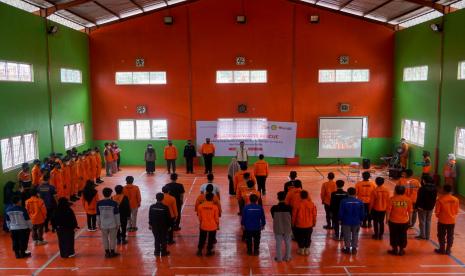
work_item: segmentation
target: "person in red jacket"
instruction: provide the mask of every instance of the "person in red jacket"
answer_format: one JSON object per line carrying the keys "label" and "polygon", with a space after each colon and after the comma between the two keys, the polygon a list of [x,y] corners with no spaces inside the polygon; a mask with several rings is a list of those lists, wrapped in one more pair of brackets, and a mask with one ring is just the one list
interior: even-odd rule
{"label": "person in red jacket", "polygon": [[202,251],[208,236],[207,251],[207,256],[211,256],[214,255],[213,247],[216,236],[216,231],[219,230],[219,211],[217,206],[213,202],[213,194],[208,192],[205,196],[206,201],[198,206],[198,215],[200,226],[200,231],[198,247],[197,256],[202,256]]}
{"label": "person in red jacket", "polygon": [[[443,190],[445,194],[439,197],[436,203],[435,209],[435,213],[438,219],[437,231],[437,235],[439,243],[439,248],[435,249],[435,252],[439,254],[451,254],[451,249],[453,244],[455,223],[456,223],[456,217],[458,213],[459,209],[459,199],[452,195],[453,190],[451,185],[444,185]],[[446,236],[447,238],[447,246],[446,243]]]}
{"label": "person in red jacket", "polygon": [[295,208],[292,209],[292,224],[295,228],[295,238],[298,244],[299,250],[298,248],[297,254],[302,255],[309,255],[310,253],[311,236],[313,231],[313,228],[316,224],[317,210],[315,205],[310,198],[307,191],[304,190],[300,192],[300,201]]}

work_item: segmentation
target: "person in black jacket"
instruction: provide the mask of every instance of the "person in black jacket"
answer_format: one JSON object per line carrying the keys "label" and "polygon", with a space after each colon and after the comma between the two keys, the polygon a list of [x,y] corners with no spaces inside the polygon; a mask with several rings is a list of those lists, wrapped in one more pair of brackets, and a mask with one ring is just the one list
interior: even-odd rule
{"label": "person in black jacket", "polygon": [[58,201],[58,206],[52,218],[52,225],[57,231],[60,252],[61,258],[71,258],[75,256],[75,250],[74,246],[75,242],[74,235],[76,229],[79,229],[77,222],[76,217],[73,211],[70,206],[68,199],[64,198],[60,198]]}
{"label": "person in black jacket", "polygon": [[[12,200],[14,196],[19,196],[22,194],[18,191],[15,191],[16,183],[11,181],[8,181],[4,186],[3,194],[4,212],[10,207],[13,206]],[[4,213],[3,218],[3,229],[5,232],[9,232],[9,230],[6,221],[6,213]]]}
{"label": "person in black jacket", "polygon": [[347,192],[343,190],[344,182],[343,180],[337,180],[336,183],[337,190],[331,193],[330,209],[332,216],[332,220],[334,232],[334,239],[338,241],[342,241],[342,233],[341,224],[338,217],[340,206],[341,201],[345,198],[349,196]]}
{"label": "person in black jacket", "polygon": [[191,140],[187,140],[187,145],[185,145],[184,150],[184,157],[186,160],[186,173],[189,174],[189,173],[193,174],[193,160],[196,155],[196,149],[194,145],[193,146]]}
{"label": "person in black jacket", "polygon": [[424,175],[421,182],[421,186],[418,191],[418,195],[416,205],[418,209],[419,222],[420,234],[415,238],[418,239],[429,240],[430,236],[431,220],[436,201],[437,195],[437,190],[433,180],[430,175]]}
{"label": "person in black jacket", "polygon": [[112,197],[112,200],[116,201],[118,203],[120,216],[120,223],[121,223],[117,233],[117,244],[127,244],[128,242],[126,238],[127,228],[128,219],[130,218],[131,212],[129,201],[128,197],[123,194],[123,186],[118,184],[115,188],[116,195]]}
{"label": "person in black jacket", "polygon": [[289,177],[289,181],[287,181],[284,185],[284,191],[287,196],[287,194],[290,188],[293,188],[296,181],[301,181],[296,179],[297,177],[297,172],[295,171],[290,171]]}
{"label": "person in black jacket", "polygon": [[172,224],[169,208],[165,205],[161,203],[164,197],[164,193],[157,193],[156,198],[157,202],[150,206],[149,213],[149,228],[151,229],[155,239],[155,247],[154,256],[168,256],[169,252],[166,250],[167,246],[167,240],[168,232]]}

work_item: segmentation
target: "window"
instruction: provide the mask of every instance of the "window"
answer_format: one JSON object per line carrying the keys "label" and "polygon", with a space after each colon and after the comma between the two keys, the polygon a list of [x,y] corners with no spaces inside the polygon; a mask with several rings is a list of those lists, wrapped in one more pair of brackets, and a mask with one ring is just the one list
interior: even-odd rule
{"label": "window", "polygon": [[64,131],[65,149],[69,149],[73,147],[79,146],[85,143],[85,137],[84,124],[81,122],[79,123],[67,125],[64,126]]}
{"label": "window", "polygon": [[402,138],[406,139],[407,142],[417,145],[422,146],[424,146],[425,128],[425,122],[422,122],[413,120],[405,119],[402,123],[402,130],[401,132]]}
{"label": "window", "polygon": [[157,140],[168,139],[167,120],[151,120],[147,119],[141,120],[123,119],[125,120],[119,120],[118,124],[119,130],[119,140],[150,140],[152,139]]}
{"label": "window", "polygon": [[428,66],[419,66],[415,67],[408,67],[404,68],[403,76],[403,80],[406,82],[411,81],[426,81],[428,78]]}
{"label": "window", "polygon": [[15,136],[3,139],[0,140],[1,151],[2,159],[2,168],[4,172],[19,167],[23,163],[32,161],[38,158],[37,138],[36,133],[27,133],[27,134]]}
{"label": "window", "polygon": [[61,82],[64,83],[82,83],[82,74],[80,70],[71,69],[61,68]]}
{"label": "window", "polygon": [[319,74],[318,78],[320,83],[325,83],[346,82],[369,82],[369,69],[323,69],[319,70]]}
{"label": "window", "polygon": [[216,83],[220,84],[225,83],[267,83],[267,70],[230,70],[228,71],[220,70],[216,72]]}
{"label": "window", "polygon": [[465,80],[465,61],[461,61],[460,63],[459,61],[458,68],[458,79],[461,80]]}
{"label": "window", "polygon": [[457,157],[465,159],[465,128],[458,128],[456,129],[455,146],[455,153]]}
{"label": "window", "polygon": [[362,138],[367,138],[368,136],[368,117],[363,117],[363,125]]}
{"label": "window", "polygon": [[167,82],[166,72],[116,72],[115,77],[115,81],[117,85],[145,85],[152,84],[150,85],[157,84],[166,84]]}
{"label": "window", "polygon": [[223,118],[218,120],[217,125],[217,138],[221,140],[231,140],[238,139],[251,140],[268,139],[268,123],[267,119],[261,118]]}
{"label": "window", "polygon": [[0,81],[8,81],[29,82],[33,82],[33,74],[32,65],[24,63],[20,63],[8,61],[4,61],[0,60]]}

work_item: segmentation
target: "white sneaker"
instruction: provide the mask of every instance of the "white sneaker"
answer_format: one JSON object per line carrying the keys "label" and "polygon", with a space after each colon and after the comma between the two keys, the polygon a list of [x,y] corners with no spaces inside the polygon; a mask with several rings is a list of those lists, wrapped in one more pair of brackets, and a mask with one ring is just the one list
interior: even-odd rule
{"label": "white sneaker", "polygon": [[76,254],[72,254],[67,257],[69,258],[73,258],[77,255]]}

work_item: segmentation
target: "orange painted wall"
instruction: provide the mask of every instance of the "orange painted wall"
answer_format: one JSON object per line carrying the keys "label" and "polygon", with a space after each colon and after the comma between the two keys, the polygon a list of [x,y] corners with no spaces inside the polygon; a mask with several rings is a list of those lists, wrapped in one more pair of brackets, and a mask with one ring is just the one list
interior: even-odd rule
{"label": "orange painted wall", "polygon": [[[121,118],[139,118],[135,111],[137,104],[146,104],[149,112],[141,117],[152,118],[168,118],[169,134],[172,139],[184,139],[195,136],[195,120],[215,120],[220,117],[241,117],[236,111],[237,104],[246,103],[249,109],[245,117],[264,117],[273,120],[298,122],[298,138],[317,137],[318,116],[342,116],[338,111],[338,103],[345,102],[352,104],[351,112],[342,114],[350,116],[362,115],[369,117],[369,137],[391,137],[391,129],[394,32],[385,27],[331,12],[282,0],[200,0],[192,4],[173,8],[98,29],[90,34],[90,40],[93,104],[94,140],[117,140],[117,120]],[[167,70],[168,85],[118,86],[114,84],[115,71],[137,71],[133,60],[138,57],[145,58],[146,65],[144,71]],[[371,70],[370,83],[318,84],[318,70],[332,68],[367,68]],[[216,69],[266,69],[268,73],[268,84],[215,84]],[[163,23],[163,16],[169,14],[175,17],[175,24],[167,27]],[[235,66],[235,56],[245,56],[249,62],[244,66]],[[246,14],[248,24],[242,25],[234,22],[237,14]],[[339,65],[337,58],[341,55],[350,55],[350,65]],[[320,14],[320,24],[308,24],[309,14]]]}

